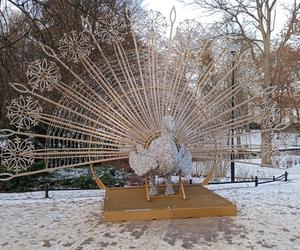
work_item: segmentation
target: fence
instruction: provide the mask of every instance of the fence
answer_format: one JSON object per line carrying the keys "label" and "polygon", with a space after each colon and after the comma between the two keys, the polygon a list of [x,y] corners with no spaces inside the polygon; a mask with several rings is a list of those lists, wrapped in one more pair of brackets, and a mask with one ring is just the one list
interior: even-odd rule
{"label": "fence", "polygon": [[271,183],[269,182],[283,181],[287,182],[288,178],[288,173],[286,170],[284,174],[277,177],[273,176],[272,178],[259,178],[256,176],[253,178],[242,178],[244,179],[243,181],[225,182],[212,182],[208,183],[209,185],[218,184],[228,184],[245,183],[255,183],[255,186],[257,186],[260,184]]}
{"label": "fence", "polygon": [[[229,184],[248,183],[255,183],[255,186],[258,186],[260,184],[271,183],[269,182],[283,181],[287,182],[288,178],[288,173],[286,170],[284,174],[277,177],[273,176],[272,178],[259,178],[256,176],[253,178],[242,178],[244,179],[243,181],[225,182],[209,182],[208,185],[225,184]],[[70,189],[57,189],[49,188],[49,186],[50,185],[46,184],[44,189],[40,190],[24,191],[27,192],[32,192],[45,191],[45,198],[49,198],[49,191],[61,191],[88,190],[98,190],[98,188],[82,189],[78,188]],[[192,184],[192,180],[190,178],[190,184]],[[11,193],[9,192],[4,192],[7,193]],[[16,192],[11,192],[14,193]]]}

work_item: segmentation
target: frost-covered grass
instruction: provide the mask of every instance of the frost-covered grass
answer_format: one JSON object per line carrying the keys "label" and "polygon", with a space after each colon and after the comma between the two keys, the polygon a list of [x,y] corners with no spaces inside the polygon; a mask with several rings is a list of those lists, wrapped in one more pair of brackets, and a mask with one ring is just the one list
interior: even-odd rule
{"label": "frost-covered grass", "polygon": [[[253,183],[247,184],[223,185],[212,185],[208,188],[237,204],[238,210],[238,217],[199,218],[195,219],[128,222],[122,223],[103,223],[102,215],[104,191],[97,190],[87,191],[60,191],[50,192],[50,199],[43,199],[44,193],[42,192],[11,194],[0,194],[0,249],[100,249],[104,248],[111,249],[258,249],[272,248],[277,249],[299,249],[300,243],[300,229],[299,225],[300,217],[300,164],[289,169],[289,181],[265,184],[254,187]],[[282,174],[285,170],[264,168],[261,170],[268,176],[270,171],[276,171],[277,175]]]}

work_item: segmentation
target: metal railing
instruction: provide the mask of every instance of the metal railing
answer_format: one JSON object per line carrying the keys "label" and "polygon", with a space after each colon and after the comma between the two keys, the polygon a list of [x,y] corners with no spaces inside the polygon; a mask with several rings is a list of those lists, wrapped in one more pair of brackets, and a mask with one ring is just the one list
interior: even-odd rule
{"label": "metal railing", "polygon": [[[209,182],[208,185],[225,184],[229,184],[248,183],[255,183],[255,187],[261,184],[269,183],[278,181],[282,181],[287,182],[288,180],[288,173],[286,170],[284,174],[277,177],[273,176],[272,178],[258,178],[257,176],[250,178],[242,178],[245,180],[241,181],[237,181],[231,182],[232,181],[224,182]],[[49,191],[66,191],[85,190],[97,190],[100,188],[52,188],[47,184],[46,184],[43,189],[27,191],[21,191],[20,193],[29,192],[39,192],[44,191],[45,193],[45,198],[49,198]],[[20,192],[11,192],[7,191],[9,192],[2,192],[5,193],[18,193]],[[190,184],[192,184],[192,180],[190,178]]]}
{"label": "metal railing", "polygon": [[211,182],[207,183],[210,185],[219,184],[229,184],[246,183],[255,183],[255,186],[259,186],[257,185],[262,184],[269,183],[279,181],[283,181],[287,182],[288,178],[288,173],[286,170],[284,174],[277,177],[273,176],[272,178],[260,178],[256,176],[251,178],[242,178],[245,180],[241,181],[237,181],[231,182],[232,181],[224,182]]}

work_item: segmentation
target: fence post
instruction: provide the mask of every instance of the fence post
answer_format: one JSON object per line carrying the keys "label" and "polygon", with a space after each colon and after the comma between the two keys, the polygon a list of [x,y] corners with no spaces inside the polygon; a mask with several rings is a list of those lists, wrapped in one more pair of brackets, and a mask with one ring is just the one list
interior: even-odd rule
{"label": "fence post", "polygon": [[255,186],[258,186],[258,178],[259,177],[255,176]]}
{"label": "fence post", "polygon": [[275,181],[275,176],[273,176],[273,181]]}
{"label": "fence post", "polygon": [[285,182],[287,182],[287,180],[288,172],[286,170],[284,176],[285,174]]}
{"label": "fence post", "polygon": [[192,184],[192,179],[190,179],[189,182],[189,184]]}
{"label": "fence post", "polygon": [[49,187],[47,183],[45,186],[45,198],[49,198]]}

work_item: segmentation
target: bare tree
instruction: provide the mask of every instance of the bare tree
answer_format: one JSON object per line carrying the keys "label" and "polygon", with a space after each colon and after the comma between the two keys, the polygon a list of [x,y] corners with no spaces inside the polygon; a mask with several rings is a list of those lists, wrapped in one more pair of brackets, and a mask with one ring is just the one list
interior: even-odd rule
{"label": "bare tree", "polygon": [[[9,82],[19,82],[26,83],[25,67],[27,63],[45,56],[37,44],[37,40],[55,49],[59,47],[59,40],[64,34],[73,30],[82,31],[81,20],[81,15],[87,17],[94,27],[97,20],[108,12],[112,12],[121,16],[126,16],[125,9],[128,8],[132,14],[138,14],[142,10],[141,6],[142,0],[50,0],[41,1],[37,0],[0,0],[0,88],[0,115],[1,119],[0,123],[0,127],[9,127],[8,122],[5,118],[7,104],[16,94],[13,89],[9,86]],[[111,46],[103,44],[104,50],[109,53]],[[127,47],[133,46],[131,41],[128,38],[125,42]],[[63,78],[68,79],[68,74],[66,71]],[[100,60],[99,55],[95,54],[95,59]],[[48,104],[47,108],[52,109]]]}
{"label": "bare tree", "polygon": [[[272,43],[271,36],[275,26],[276,12],[276,5],[279,0],[194,0],[189,1],[185,1],[186,3],[195,4],[204,9],[212,14],[219,14],[223,15],[223,20],[221,24],[221,31],[225,35],[233,36],[237,40],[243,40],[251,50],[252,55],[255,62],[261,69],[263,77],[263,87],[266,88],[272,86],[274,82],[274,74],[272,71],[272,64],[273,62],[271,57],[272,51]],[[298,18],[300,6],[299,1],[294,0],[291,9],[289,9],[290,17],[285,31],[283,34],[282,38],[276,45],[278,50],[281,50],[289,40],[294,33]],[[269,154],[265,153],[270,150],[271,141],[270,132],[262,132],[262,164],[271,164],[271,158]],[[280,59],[276,61],[280,64]]]}
{"label": "bare tree", "polygon": [[291,110],[292,119],[289,119],[292,124],[294,120],[293,117],[296,112],[296,118],[299,122],[300,118],[300,97],[299,99],[300,91],[293,87],[295,83],[300,80],[300,64],[299,66],[300,51],[299,47],[292,44],[287,44],[284,46],[277,50],[272,53],[272,57],[277,63],[273,64],[274,80],[275,85],[277,86],[275,94],[273,97],[277,104],[280,111],[280,120],[289,115],[286,111]]}

